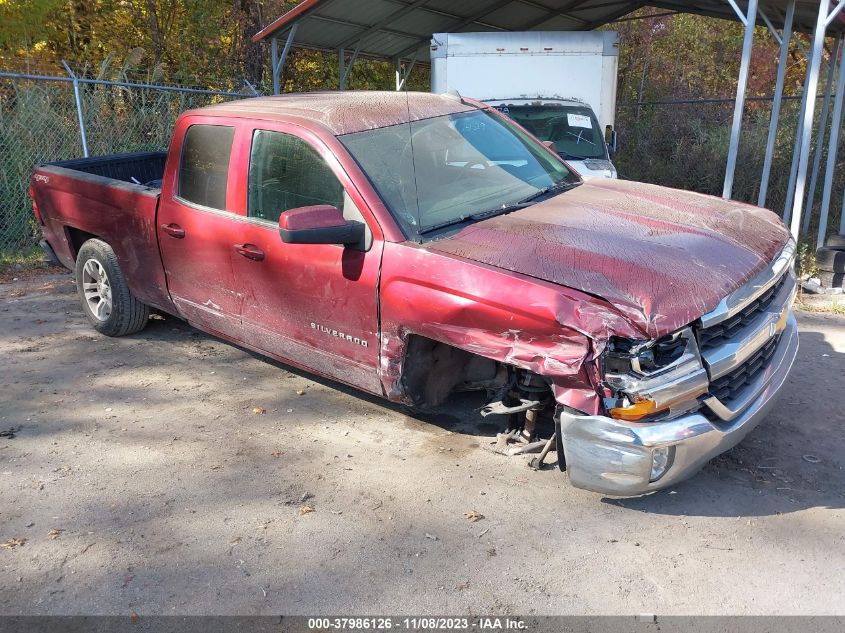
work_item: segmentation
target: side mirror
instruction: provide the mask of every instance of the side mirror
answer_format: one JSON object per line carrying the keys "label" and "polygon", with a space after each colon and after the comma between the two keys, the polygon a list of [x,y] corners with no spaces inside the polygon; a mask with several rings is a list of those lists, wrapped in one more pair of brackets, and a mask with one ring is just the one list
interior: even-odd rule
{"label": "side mirror", "polygon": [[340,210],[330,205],[316,205],[291,209],[281,213],[279,220],[279,231],[283,242],[293,244],[356,244],[363,240],[365,232],[364,223],[345,220]]}
{"label": "side mirror", "polygon": [[542,141],[542,143],[546,148],[547,148],[556,153],[557,153],[556,147],[555,146],[554,141],[548,140]]}
{"label": "side mirror", "polygon": [[615,156],[618,151],[618,140],[617,133],[615,129],[608,125],[605,129],[605,141],[607,145],[609,156],[612,160]]}

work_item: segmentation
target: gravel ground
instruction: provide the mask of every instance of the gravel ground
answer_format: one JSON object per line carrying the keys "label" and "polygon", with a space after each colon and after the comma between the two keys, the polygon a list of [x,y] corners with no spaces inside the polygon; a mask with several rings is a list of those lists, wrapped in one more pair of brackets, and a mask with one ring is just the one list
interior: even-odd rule
{"label": "gravel ground", "polygon": [[558,470],[529,471],[526,458],[505,458],[481,449],[495,428],[478,424],[472,397],[422,420],[403,409],[263,359],[193,329],[172,317],[154,321],[141,334],[121,339],[102,338],[86,325],[68,274],[41,273],[0,286],[0,614],[409,614],[413,613],[584,614],[845,614],[845,443],[842,384],[845,377],[845,316],[800,313],[801,352],[775,411],[746,441],[682,485],[646,497],[622,500],[575,490]]}

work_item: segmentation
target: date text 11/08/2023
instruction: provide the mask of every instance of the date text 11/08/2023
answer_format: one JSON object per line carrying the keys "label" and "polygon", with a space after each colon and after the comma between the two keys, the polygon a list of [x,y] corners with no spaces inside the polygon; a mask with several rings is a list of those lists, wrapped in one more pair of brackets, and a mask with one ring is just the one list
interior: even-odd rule
{"label": "date text 11/08/2023", "polygon": [[468,618],[464,617],[450,618],[424,617],[417,618],[413,617],[394,618],[386,617],[353,617],[347,618],[338,617],[334,618],[308,618],[308,630],[347,630],[351,631],[378,630],[438,631],[475,629],[489,631],[512,630],[528,630],[525,622],[518,618],[484,617]]}

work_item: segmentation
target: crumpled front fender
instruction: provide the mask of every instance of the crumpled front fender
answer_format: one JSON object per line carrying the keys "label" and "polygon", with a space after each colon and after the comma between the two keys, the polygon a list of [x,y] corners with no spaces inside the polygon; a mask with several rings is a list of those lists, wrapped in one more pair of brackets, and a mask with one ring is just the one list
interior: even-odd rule
{"label": "crumpled front fender", "polygon": [[603,351],[606,342],[612,334],[640,338],[645,335],[607,303],[592,296],[531,278],[428,250],[423,245],[386,243],[380,288],[381,304],[381,325],[380,376],[385,393],[392,400],[407,402],[401,382],[405,352],[409,335],[416,334],[491,359],[536,373],[550,379],[556,400],[585,412],[599,411],[592,360]]}

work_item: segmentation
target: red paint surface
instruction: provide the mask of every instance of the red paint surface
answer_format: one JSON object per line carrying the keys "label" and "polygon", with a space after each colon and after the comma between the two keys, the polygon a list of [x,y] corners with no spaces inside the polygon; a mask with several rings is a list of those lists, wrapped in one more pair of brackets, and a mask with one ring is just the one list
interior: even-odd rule
{"label": "red paint surface", "polygon": [[[334,135],[472,108],[443,96],[399,93],[332,93],[248,100],[187,113],[177,123],[159,198],[132,187],[115,187],[107,180],[83,181],[71,170],[46,167],[35,172],[50,179],[32,182],[47,239],[65,265],[72,266],[75,255],[67,239],[67,226],[102,237],[114,247],[132,290],[140,299],[246,347],[394,400],[406,400],[400,384],[408,335],[417,334],[547,376],[558,401],[591,414],[600,411],[595,360],[611,335],[642,339],[667,333],[696,320],[773,259],[789,235],[771,212],[737,203],[643,184],[609,180],[593,181],[521,211],[476,223],[454,235],[422,245],[406,241],[367,179]],[[246,218],[248,158],[252,135],[259,128],[299,135],[325,159],[360,211],[372,235],[372,246],[366,253],[334,245],[283,244],[275,224]],[[182,140],[188,126],[198,121],[235,126],[226,210],[209,210],[184,203],[175,194]],[[266,254],[260,262],[239,255],[236,246],[247,244]],[[183,240],[172,237],[159,227],[174,223],[186,231]]]}
{"label": "red paint surface", "polygon": [[768,265],[786,244],[788,231],[774,214],[757,207],[713,197],[622,180],[594,179],[564,194],[522,210],[471,225],[453,237],[430,244],[428,249],[458,256],[583,291],[607,299],[650,337],[658,337],[683,327],[714,308],[720,300]]}
{"label": "red paint surface", "polygon": [[315,205],[295,209],[291,209],[282,213],[279,219],[279,228],[289,230],[293,230],[317,228],[328,228],[342,225],[346,222],[338,209],[329,205]]}
{"label": "red paint surface", "polygon": [[272,120],[298,122],[316,130],[321,129],[335,135],[340,135],[405,123],[441,115],[452,114],[474,110],[475,106],[445,95],[388,91],[344,91],[340,92],[314,92],[227,102],[205,108],[201,112],[225,116],[242,116]]}

